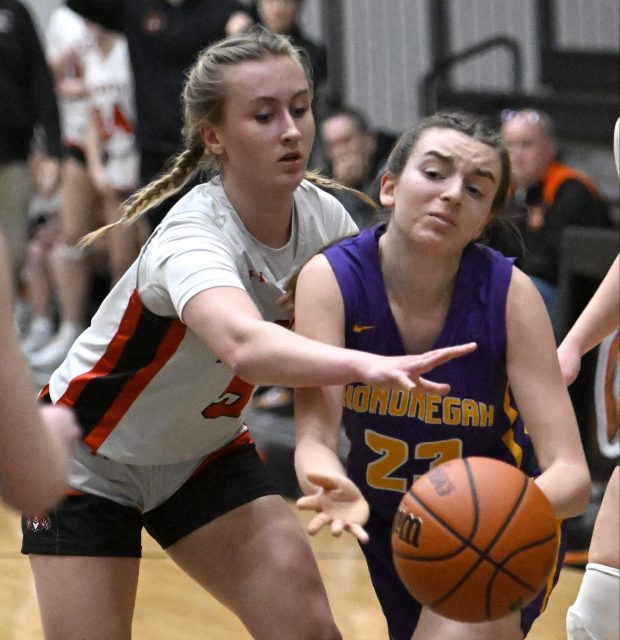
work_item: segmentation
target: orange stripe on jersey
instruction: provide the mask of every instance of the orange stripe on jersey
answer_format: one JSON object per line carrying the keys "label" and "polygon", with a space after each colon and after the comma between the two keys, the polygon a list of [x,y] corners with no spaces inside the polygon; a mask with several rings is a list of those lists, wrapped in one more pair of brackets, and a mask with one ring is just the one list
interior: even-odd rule
{"label": "orange stripe on jersey", "polygon": [[127,305],[127,309],[116,332],[102,357],[91,370],[79,376],[72,380],[66,392],[59,398],[58,403],[69,406],[73,406],[86,386],[93,379],[108,374],[114,367],[120,358],[126,344],[133,335],[143,310],[143,304],[139,297],[137,290],[134,290]]}
{"label": "orange stripe on jersey", "polygon": [[101,445],[120,421],[131,405],[148,384],[163,367],[178,348],[186,332],[186,326],[179,322],[173,322],[164,339],[157,350],[154,360],[148,365],[142,368],[131,378],[95,427],[83,441],[95,452]]}

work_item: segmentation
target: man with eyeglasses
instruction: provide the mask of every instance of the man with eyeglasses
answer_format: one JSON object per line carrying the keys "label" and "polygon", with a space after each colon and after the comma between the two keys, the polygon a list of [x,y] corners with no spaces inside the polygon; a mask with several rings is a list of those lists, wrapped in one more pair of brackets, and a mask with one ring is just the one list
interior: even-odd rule
{"label": "man with eyeglasses", "polygon": [[518,256],[517,265],[531,277],[541,293],[553,322],[556,321],[556,304],[561,238],[563,229],[568,226],[608,226],[607,207],[593,181],[582,172],[561,162],[558,158],[558,147],[552,122],[548,115],[540,111],[526,109],[519,111],[505,110],[502,114],[502,133],[510,155],[512,170],[512,191],[516,212],[514,220],[523,239],[523,247],[519,248],[499,235],[491,239],[490,244],[508,254]]}

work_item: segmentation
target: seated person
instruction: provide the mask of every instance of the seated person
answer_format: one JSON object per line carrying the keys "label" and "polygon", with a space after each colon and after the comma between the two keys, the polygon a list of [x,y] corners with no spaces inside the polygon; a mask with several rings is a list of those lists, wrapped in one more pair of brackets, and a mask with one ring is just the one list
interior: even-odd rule
{"label": "seated person", "polygon": [[[364,116],[356,109],[346,106],[340,106],[332,109],[321,122],[319,130],[321,142],[329,167],[330,177],[348,187],[359,190],[377,201],[378,197],[378,182],[377,175],[390,152],[395,137],[385,133],[371,130]],[[377,222],[375,209],[350,192],[338,191],[333,193],[347,209],[359,227],[363,228]]]}
{"label": "seated person", "polygon": [[548,115],[540,111],[527,109],[520,111],[503,111],[502,116],[502,133],[510,154],[513,204],[521,205],[513,218],[522,238],[523,246],[497,231],[491,232],[489,244],[500,250],[506,255],[517,256],[517,265],[530,276],[542,295],[552,320],[555,318],[561,239],[563,229],[568,226],[607,226],[608,222],[606,205],[593,181],[583,173],[559,161],[557,143],[552,122]]}

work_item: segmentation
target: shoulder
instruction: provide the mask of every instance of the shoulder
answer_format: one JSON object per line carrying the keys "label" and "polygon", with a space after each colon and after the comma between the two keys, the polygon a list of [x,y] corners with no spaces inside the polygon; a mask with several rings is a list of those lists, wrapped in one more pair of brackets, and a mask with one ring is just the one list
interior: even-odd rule
{"label": "shoulder", "polygon": [[329,215],[336,213],[344,217],[349,217],[348,212],[339,200],[333,195],[324,189],[317,186],[305,178],[297,188],[295,192],[295,201],[298,207],[303,206],[313,206],[316,213],[325,213]]}
{"label": "shoulder", "polygon": [[332,195],[307,180],[303,180],[296,190],[294,196],[297,209],[303,219],[310,217],[320,220],[323,225],[333,228],[342,235],[356,231],[357,227],[343,205]]}

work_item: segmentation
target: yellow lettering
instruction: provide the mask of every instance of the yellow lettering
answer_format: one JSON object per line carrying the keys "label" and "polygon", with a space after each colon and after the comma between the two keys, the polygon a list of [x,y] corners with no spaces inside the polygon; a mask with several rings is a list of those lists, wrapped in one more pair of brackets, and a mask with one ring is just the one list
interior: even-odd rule
{"label": "yellow lettering", "polygon": [[380,388],[372,388],[369,405],[369,412],[373,414],[386,415],[388,408],[388,404],[391,393],[391,389],[385,387]]}
{"label": "yellow lettering", "polygon": [[471,399],[463,399],[461,404],[462,412],[462,426],[479,426],[480,422],[480,418],[478,408],[478,403]]}
{"label": "yellow lettering", "polygon": [[389,407],[389,415],[396,416],[403,416],[407,413],[407,409],[408,401],[410,394],[401,390],[393,391],[390,398]]}
{"label": "yellow lettering", "polygon": [[410,399],[408,411],[408,417],[416,417],[421,419],[424,414],[425,408],[426,393],[421,393],[415,392],[410,394]]}
{"label": "yellow lettering", "polygon": [[343,406],[348,409],[352,409],[352,402],[353,386],[351,385],[346,385],[344,392],[343,402]]}
{"label": "yellow lettering", "polygon": [[370,390],[368,386],[356,386],[353,393],[352,405],[352,409],[357,412],[367,412]]}
{"label": "yellow lettering", "polygon": [[494,405],[488,405],[484,403],[480,403],[480,416],[481,426],[489,427],[494,425]]}
{"label": "yellow lettering", "polygon": [[460,399],[455,397],[445,397],[442,403],[442,420],[444,424],[452,426],[460,424],[461,416]]}
{"label": "yellow lettering", "polygon": [[442,424],[439,416],[439,406],[441,402],[441,397],[436,395],[431,396],[427,394],[426,408],[424,416],[424,421],[428,424]]}

